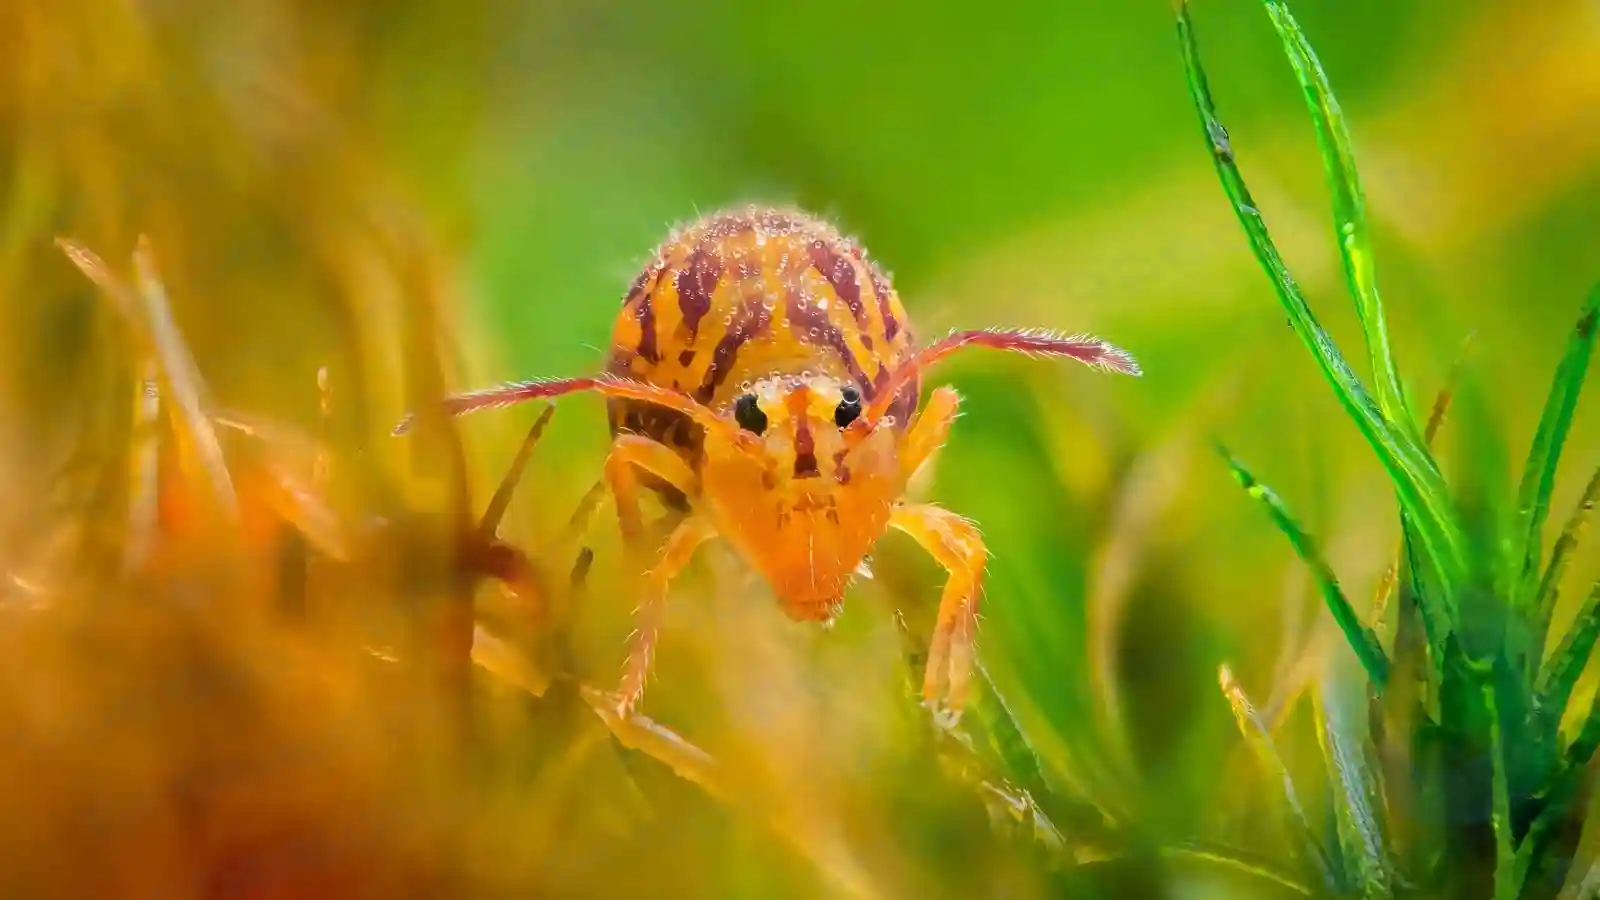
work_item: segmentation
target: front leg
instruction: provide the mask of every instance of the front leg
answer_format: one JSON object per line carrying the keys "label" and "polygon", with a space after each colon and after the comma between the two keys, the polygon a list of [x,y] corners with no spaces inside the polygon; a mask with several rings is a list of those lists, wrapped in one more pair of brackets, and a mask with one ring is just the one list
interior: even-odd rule
{"label": "front leg", "polygon": [[900,454],[902,476],[908,481],[946,442],[951,426],[959,414],[958,409],[960,401],[959,394],[950,386],[942,386],[932,392],[927,402],[907,432]]}
{"label": "front leg", "polygon": [[685,568],[699,546],[715,534],[709,520],[691,513],[667,538],[657,563],[645,574],[643,595],[635,616],[635,626],[617,700],[617,713],[623,720],[629,716],[642,696],[659,634],[667,593],[671,580]]}
{"label": "front leg", "polygon": [[639,481],[636,467],[660,478],[688,496],[695,496],[697,479],[694,473],[679,455],[667,445],[641,435],[623,434],[615,438],[605,463],[605,478],[614,496],[622,534],[629,554],[636,559],[641,551],[642,523],[639,507]]}
{"label": "front leg", "polygon": [[930,503],[895,507],[889,524],[914,538],[949,574],[942,594],[928,654],[923,692],[925,701],[932,703],[938,699],[941,681],[945,684],[944,697],[949,713],[958,716],[966,701],[974,659],[979,600],[987,559],[987,551],[977,528],[970,520]]}

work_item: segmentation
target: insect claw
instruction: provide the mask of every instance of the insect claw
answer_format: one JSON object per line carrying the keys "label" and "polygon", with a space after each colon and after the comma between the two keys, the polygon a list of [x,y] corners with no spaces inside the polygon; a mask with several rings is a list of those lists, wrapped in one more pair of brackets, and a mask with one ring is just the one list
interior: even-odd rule
{"label": "insect claw", "polygon": [[922,704],[928,711],[935,727],[945,731],[954,731],[959,724],[962,715],[961,711],[951,708],[945,701],[926,701]]}

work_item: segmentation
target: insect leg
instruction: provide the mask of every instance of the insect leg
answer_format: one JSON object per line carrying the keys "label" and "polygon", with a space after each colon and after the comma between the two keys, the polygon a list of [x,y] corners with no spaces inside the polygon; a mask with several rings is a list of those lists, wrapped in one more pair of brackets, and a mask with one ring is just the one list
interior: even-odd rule
{"label": "insect leg", "polygon": [[965,702],[974,658],[979,598],[987,559],[987,551],[976,526],[963,517],[932,504],[911,504],[895,508],[889,524],[910,535],[950,574],[942,594],[928,656],[924,687],[924,699],[931,702],[937,698],[941,680],[946,681],[945,698],[950,712],[958,714]]}
{"label": "insect leg", "polygon": [[628,554],[635,557],[642,552],[641,542],[643,529],[639,507],[639,482],[636,467],[660,478],[687,494],[692,496],[696,477],[687,464],[668,446],[639,435],[623,434],[615,439],[605,464],[605,477],[614,496],[623,537]]}
{"label": "insect leg", "polygon": [[668,587],[672,579],[685,568],[697,548],[715,534],[710,522],[701,516],[691,515],[675,529],[667,539],[657,562],[644,576],[644,590],[635,618],[636,629],[630,642],[629,652],[617,698],[619,716],[625,719],[629,716],[643,694],[661,624]]}
{"label": "insect leg", "polygon": [[926,405],[908,431],[900,456],[903,475],[908,479],[943,446],[958,412],[960,397],[953,388],[944,385],[932,392]]}

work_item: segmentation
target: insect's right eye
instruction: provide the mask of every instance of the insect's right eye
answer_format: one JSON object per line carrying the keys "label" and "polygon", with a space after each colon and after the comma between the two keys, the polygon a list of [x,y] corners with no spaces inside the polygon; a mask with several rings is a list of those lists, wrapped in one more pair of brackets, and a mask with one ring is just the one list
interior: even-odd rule
{"label": "insect's right eye", "polygon": [[755,394],[744,394],[737,399],[734,406],[734,414],[736,422],[744,429],[758,435],[762,434],[767,426],[768,420],[765,414],[759,407]]}

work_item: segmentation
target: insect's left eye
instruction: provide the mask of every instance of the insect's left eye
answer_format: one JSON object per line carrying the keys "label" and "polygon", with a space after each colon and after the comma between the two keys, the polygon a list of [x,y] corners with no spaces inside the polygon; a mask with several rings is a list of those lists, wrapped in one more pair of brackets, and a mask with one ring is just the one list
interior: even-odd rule
{"label": "insect's left eye", "polygon": [[835,422],[838,427],[845,428],[857,419],[862,414],[861,398],[857,389],[851,386],[845,386],[841,392],[841,401],[835,412]]}
{"label": "insect's left eye", "polygon": [[757,435],[763,434],[769,421],[759,406],[755,394],[744,394],[737,399],[734,406],[734,417],[740,427]]}

